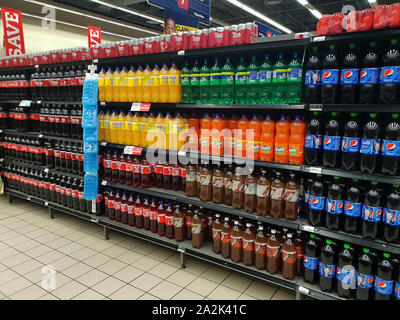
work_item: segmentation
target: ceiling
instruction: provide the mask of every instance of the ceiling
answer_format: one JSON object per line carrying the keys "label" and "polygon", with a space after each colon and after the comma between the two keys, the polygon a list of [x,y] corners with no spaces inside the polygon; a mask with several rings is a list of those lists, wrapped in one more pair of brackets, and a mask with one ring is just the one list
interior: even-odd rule
{"label": "ceiling", "polygon": [[[241,1],[288,28],[294,32],[311,31],[316,29],[317,19],[303,6],[295,0],[241,0]],[[151,24],[148,19],[140,17],[87,0],[56,0],[56,2],[97,13],[106,16],[158,31],[162,31],[162,26],[159,24]],[[231,4],[225,0],[210,0],[212,4],[211,15],[215,21],[221,21],[228,25],[252,21],[256,20],[263,22],[245,11]],[[340,11],[344,5],[348,5],[353,6],[357,11],[371,7],[367,0],[345,0],[341,1],[321,0],[308,0],[317,10],[323,14],[329,14]],[[148,4],[146,0],[109,0],[107,1],[119,6],[124,6],[163,19],[163,10]],[[398,0],[378,0],[378,4],[390,4],[398,2]],[[211,26],[219,26],[213,22]]]}

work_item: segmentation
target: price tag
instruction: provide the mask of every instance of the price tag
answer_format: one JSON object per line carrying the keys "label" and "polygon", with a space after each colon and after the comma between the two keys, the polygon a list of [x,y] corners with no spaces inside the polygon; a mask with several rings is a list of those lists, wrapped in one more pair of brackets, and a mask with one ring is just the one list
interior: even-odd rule
{"label": "price tag", "polygon": [[86,79],[91,79],[98,80],[98,74],[92,73],[86,73]]}
{"label": "price tag", "polygon": [[323,109],[323,108],[322,104],[310,104],[309,106],[309,110],[312,111],[322,111]]}
{"label": "price tag", "polygon": [[43,102],[41,100],[37,100],[36,103],[37,104],[41,104]]}
{"label": "price tag", "polygon": [[124,149],[124,154],[131,155],[142,155],[143,147],[127,146]]}
{"label": "price tag", "polygon": [[316,167],[304,167],[304,171],[307,172],[311,173],[320,174],[322,173],[322,168]]}
{"label": "price tag", "polygon": [[96,213],[96,200],[92,200],[92,213]]}
{"label": "price tag", "polygon": [[19,105],[21,107],[30,107],[32,103],[32,100],[22,100]]}
{"label": "price tag", "polygon": [[94,223],[98,223],[99,220],[97,219],[91,219],[90,221]]}
{"label": "price tag", "polygon": [[38,69],[39,67],[39,65],[35,65],[35,68]]}
{"label": "price tag", "polygon": [[106,106],[106,102],[100,102],[100,105],[105,106]]}
{"label": "price tag", "polygon": [[131,110],[132,111],[140,111],[145,112],[150,110],[151,104],[152,103],[132,103]]}
{"label": "price tag", "polygon": [[0,133],[3,133],[3,130],[0,130]]}
{"label": "price tag", "polygon": [[45,173],[48,173],[49,171],[48,167],[47,169],[46,167],[44,170]]}
{"label": "price tag", "polygon": [[107,146],[107,142],[101,142],[101,144],[100,145],[104,147]]}
{"label": "price tag", "polygon": [[43,138],[43,134],[39,134],[41,135],[38,135],[38,138]]}
{"label": "price tag", "polygon": [[312,38],[312,42],[320,42],[325,41],[326,37],[327,36],[316,36],[318,37],[314,37]]}
{"label": "price tag", "polygon": [[92,62],[95,64],[99,63],[98,62],[98,59],[94,59]]}
{"label": "price tag", "polygon": [[103,180],[101,184],[102,186],[106,186],[107,185],[107,181],[105,180]]}
{"label": "price tag", "polygon": [[47,206],[50,204],[47,202],[45,202],[44,205]]}
{"label": "price tag", "polygon": [[315,227],[307,225],[301,225],[301,230],[308,232],[314,233],[315,231]]}
{"label": "price tag", "polygon": [[299,286],[298,289],[299,292],[305,294],[307,294],[308,295],[310,290],[302,286]]}
{"label": "price tag", "polygon": [[31,201],[31,198],[29,197],[25,198],[29,201]]}
{"label": "price tag", "polygon": [[184,151],[178,151],[178,156],[182,156],[185,157],[186,156],[186,152]]}
{"label": "price tag", "polygon": [[179,50],[177,54],[179,55],[177,56],[181,56],[185,55],[185,50],[181,50],[180,51]]}

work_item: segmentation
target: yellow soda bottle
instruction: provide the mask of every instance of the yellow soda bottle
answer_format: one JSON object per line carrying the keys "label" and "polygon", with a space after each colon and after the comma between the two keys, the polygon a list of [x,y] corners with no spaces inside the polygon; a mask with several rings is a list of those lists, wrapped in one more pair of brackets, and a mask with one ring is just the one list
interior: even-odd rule
{"label": "yellow soda bottle", "polygon": [[136,73],[134,68],[131,64],[128,74],[128,102],[134,102],[135,100],[136,92],[136,88],[135,79]]}
{"label": "yellow soda bottle", "polygon": [[[180,115],[182,114],[178,113],[177,114],[175,118],[175,122],[177,127],[177,149],[175,150],[180,150],[180,149],[185,143],[184,135],[185,125],[185,119]],[[187,125],[187,122],[186,123]]]}
{"label": "yellow soda bottle", "polygon": [[148,117],[147,113],[143,113],[141,119],[141,146],[143,147],[147,147],[147,143],[146,139],[147,133],[147,121]]}
{"label": "yellow soda bottle", "polygon": [[169,71],[169,89],[170,87],[169,94],[169,102],[172,103],[179,103],[181,100],[181,86],[180,82],[181,72],[177,67],[175,63],[176,62],[172,62],[172,65]]}
{"label": "yellow soda bottle", "polygon": [[142,102],[151,102],[152,98],[152,73],[150,66],[147,63],[146,68],[143,73],[143,97]]}
{"label": "yellow soda bottle", "polygon": [[106,110],[106,112],[104,116],[104,141],[107,142],[111,142],[111,131],[110,120],[111,114],[110,110]]}
{"label": "yellow soda bottle", "polygon": [[[171,150],[177,150],[177,146],[178,146],[177,142],[178,132],[178,128],[177,124],[178,118],[178,112],[175,118],[171,118],[169,122],[169,132],[168,139],[169,137],[168,144],[168,149]],[[166,118],[169,117],[168,113]]]}
{"label": "yellow soda bottle", "polygon": [[168,113],[167,111],[166,116],[164,119],[164,127],[166,138],[165,143],[163,147],[163,149],[169,150],[169,142],[171,131],[174,125],[174,120],[169,111]]}
{"label": "yellow soda bottle", "polygon": [[169,70],[167,64],[164,62],[162,66],[162,68],[160,72],[160,101],[158,102],[165,103],[169,102]]}
{"label": "yellow soda bottle", "polygon": [[141,65],[139,65],[135,75],[135,82],[136,94],[134,103],[135,102],[143,102],[143,88],[144,78],[143,73],[144,71]]}
{"label": "yellow soda bottle", "polygon": [[111,67],[109,67],[106,73],[105,78],[105,95],[106,93],[105,101],[110,102],[112,101],[113,97],[113,73]]}
{"label": "yellow soda bottle", "polygon": [[128,112],[125,118],[125,129],[126,145],[134,145],[133,141],[134,137],[133,124],[133,116],[132,112]]}
{"label": "yellow soda bottle", "polygon": [[160,69],[157,63],[155,65],[152,72],[152,97],[151,102],[160,102]]}
{"label": "yellow soda bottle", "polygon": [[102,111],[100,111],[98,115],[98,128],[99,126],[98,135],[98,140],[100,141],[104,141],[104,112]]}
{"label": "yellow soda bottle", "polygon": [[[166,137],[165,132],[165,124],[163,115],[159,112],[157,115],[157,116],[154,121],[157,137],[155,138],[155,142],[154,147],[160,149],[166,149],[162,147],[165,146],[165,141]],[[151,147],[151,145],[148,146]]]}
{"label": "yellow soda bottle", "polygon": [[105,78],[106,74],[104,66],[103,68],[102,66],[101,70],[98,75],[98,98],[100,102],[106,101],[105,100]]}
{"label": "yellow soda bottle", "polygon": [[123,66],[120,75],[120,102],[128,102],[128,71],[126,68],[126,66]]}
{"label": "yellow soda bottle", "polygon": [[119,102],[120,100],[120,70],[118,66],[117,66],[113,74],[113,96],[111,101],[115,102]]}
{"label": "yellow soda bottle", "polygon": [[154,130],[155,126],[155,117],[154,113],[151,112],[148,116],[147,118],[146,127],[146,145],[144,146],[149,147],[153,145],[155,139],[153,138],[151,138],[151,132]]}
{"label": "yellow soda bottle", "polygon": [[133,134],[132,145],[135,146],[141,146],[141,138],[140,133],[141,119],[140,114],[137,112],[136,112],[133,117]]}
{"label": "yellow soda bottle", "polygon": [[125,127],[125,113],[121,110],[118,117],[118,144],[126,144]]}
{"label": "yellow soda bottle", "polygon": [[118,124],[118,115],[115,109],[114,108],[110,117],[110,125],[111,131],[110,138],[110,142],[113,143],[117,144],[118,142],[118,135],[119,131]]}

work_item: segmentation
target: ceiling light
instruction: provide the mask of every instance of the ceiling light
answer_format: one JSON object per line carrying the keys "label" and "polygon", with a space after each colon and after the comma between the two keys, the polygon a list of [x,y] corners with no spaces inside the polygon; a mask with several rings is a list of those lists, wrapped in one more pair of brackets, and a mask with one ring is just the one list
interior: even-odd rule
{"label": "ceiling light", "polygon": [[23,0],[26,2],[32,3],[34,4],[46,6],[52,8],[69,13],[78,15],[104,22],[128,28],[139,31],[148,33],[150,34],[159,35],[160,33],[155,32],[144,29],[137,27],[120,23],[95,16],[83,13],[77,11],[71,10],[65,8],[52,5],[38,1],[32,0]]}
{"label": "ceiling light", "polygon": [[297,0],[297,2],[298,2],[302,5],[304,6],[308,4],[309,4],[307,0]]}
{"label": "ceiling light", "polygon": [[93,2],[112,8],[129,13],[133,15],[136,15],[147,19],[156,21],[160,23],[164,23],[164,20],[159,19],[152,16],[147,15],[140,12],[129,9],[125,7],[118,6],[108,2],[97,0],[90,0]]}
{"label": "ceiling light", "polygon": [[313,5],[308,2],[308,0],[297,0],[297,2],[304,6],[306,9],[318,19],[319,19],[323,16],[322,15]]}
{"label": "ceiling light", "polygon": [[269,18],[261,13],[250,7],[237,0],[225,0],[228,2],[255,16],[264,21],[287,33],[292,33],[292,31],[284,26]]}
{"label": "ceiling light", "polygon": [[372,8],[376,9],[378,6],[377,0],[368,0],[368,1],[370,4]]}
{"label": "ceiling light", "polygon": [[322,16],[322,15],[318,10],[314,9],[309,9],[309,10],[316,18],[320,19]]}

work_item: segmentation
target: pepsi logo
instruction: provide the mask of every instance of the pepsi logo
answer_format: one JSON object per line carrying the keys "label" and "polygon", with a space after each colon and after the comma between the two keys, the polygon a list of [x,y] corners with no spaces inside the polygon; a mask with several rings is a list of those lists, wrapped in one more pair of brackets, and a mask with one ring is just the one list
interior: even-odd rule
{"label": "pepsi logo", "polygon": [[340,275],[341,273],[340,267],[339,269],[337,266],[336,271],[337,275]]}
{"label": "pepsi logo", "polygon": [[319,202],[320,201],[316,198],[313,198],[311,201],[311,202],[313,205],[317,205]]}
{"label": "pepsi logo", "polygon": [[324,79],[328,79],[331,78],[332,74],[332,73],[328,71],[323,73],[325,74],[323,75]]}
{"label": "pepsi logo", "polygon": [[324,140],[324,144],[327,146],[329,146],[331,143],[331,139],[329,138],[325,138]]}
{"label": "pepsi logo", "polygon": [[308,261],[308,257],[306,256],[303,257],[304,263],[306,263],[307,265]]}
{"label": "pepsi logo", "polygon": [[348,79],[352,78],[353,74],[353,72],[351,71],[346,71],[344,74],[344,78],[347,79]]}
{"label": "pepsi logo", "polygon": [[337,205],[337,209],[342,209],[343,207],[343,202],[339,202]]}
{"label": "pepsi logo", "polygon": [[378,217],[382,214],[382,210],[380,209],[379,208],[376,212],[376,216]]}
{"label": "pepsi logo", "polygon": [[364,70],[362,71],[361,72],[360,77],[363,78],[365,78],[367,76],[367,72]]}
{"label": "pepsi logo", "polygon": [[387,285],[385,282],[381,281],[378,282],[378,287],[384,289],[386,289]]}
{"label": "pepsi logo", "polygon": [[396,144],[392,143],[388,143],[386,146],[386,150],[389,151],[394,151],[396,148]]}
{"label": "pepsi logo", "polygon": [[368,279],[368,283],[371,284],[373,283],[374,279],[375,278],[371,277],[369,278]]}
{"label": "pepsi logo", "polygon": [[358,145],[358,141],[356,140],[351,140],[349,144],[351,148],[352,147],[356,147]]}
{"label": "pepsi logo", "polygon": [[394,70],[392,69],[386,69],[384,72],[384,77],[389,77],[393,75],[394,74]]}
{"label": "pepsi logo", "polygon": [[346,205],[346,209],[348,212],[352,212],[354,210],[354,206],[352,204],[348,204]]}

